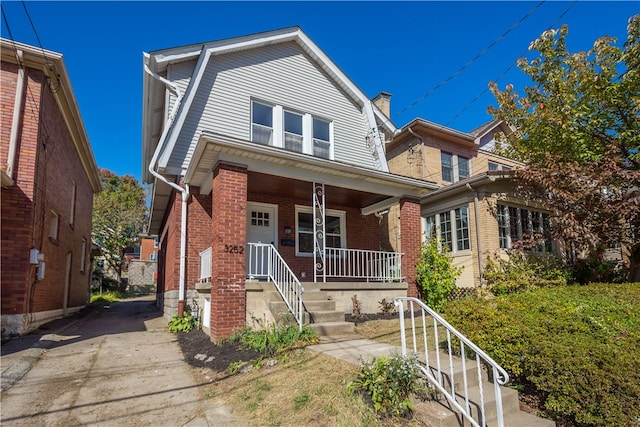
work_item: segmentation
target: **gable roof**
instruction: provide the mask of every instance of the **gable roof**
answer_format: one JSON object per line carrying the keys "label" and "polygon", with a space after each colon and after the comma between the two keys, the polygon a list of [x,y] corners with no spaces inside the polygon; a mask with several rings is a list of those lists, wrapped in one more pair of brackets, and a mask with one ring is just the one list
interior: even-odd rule
{"label": "gable roof", "polygon": [[[317,63],[320,68],[355,102],[365,109],[370,107],[375,119],[384,124],[392,134],[396,130],[395,126],[315,43],[298,27],[292,27],[212,42],[155,51],[144,54],[144,66],[157,75],[165,74],[169,65],[187,61],[198,60],[187,90],[166,139],[166,145],[159,157],[160,163],[165,161],[175,146],[178,133],[172,129],[179,130],[187,116],[210,57],[282,43],[294,42]],[[147,169],[159,141],[164,119],[165,88],[163,84],[145,71],[143,81],[143,182],[151,182],[152,178]]]}

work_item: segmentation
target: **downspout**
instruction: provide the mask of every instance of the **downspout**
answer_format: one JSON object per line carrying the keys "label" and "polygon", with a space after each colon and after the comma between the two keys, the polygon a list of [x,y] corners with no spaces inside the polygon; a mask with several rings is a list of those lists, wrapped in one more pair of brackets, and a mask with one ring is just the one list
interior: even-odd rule
{"label": "downspout", "polygon": [[474,206],[475,226],[477,246],[477,259],[479,268],[479,272],[480,286],[482,287],[484,284],[482,256],[482,247],[480,235],[479,216],[479,210],[478,191],[472,188],[472,186],[467,182],[466,187],[467,189],[474,192]]}
{"label": "downspout", "polygon": [[162,77],[150,70],[147,64],[143,67],[147,73],[154,78],[165,84],[177,97],[172,110],[168,118],[153,156],[148,166],[148,171],[155,177],[181,193],[181,215],[180,238],[180,259],[179,282],[178,317],[183,315],[185,304],[185,281],[186,259],[186,238],[187,216],[187,202],[189,195],[189,186],[185,184],[184,188],[175,183],[168,180],[154,169],[156,165],[160,152],[163,151],[167,136],[175,118],[176,113],[182,101],[183,95],[177,86],[168,80]]}
{"label": "downspout", "polygon": [[25,83],[25,73],[23,63],[23,50],[17,50],[16,54],[18,61],[18,73],[16,91],[12,121],[9,150],[8,155],[6,172],[13,182],[13,175],[18,142],[18,136],[20,124],[20,117],[23,104],[23,98]]}
{"label": "downspout", "polygon": [[412,135],[420,140],[421,144],[420,157],[421,155],[421,179],[424,180],[425,178],[425,149],[424,142],[423,138],[414,132],[411,128],[412,127],[408,127],[408,129]]}

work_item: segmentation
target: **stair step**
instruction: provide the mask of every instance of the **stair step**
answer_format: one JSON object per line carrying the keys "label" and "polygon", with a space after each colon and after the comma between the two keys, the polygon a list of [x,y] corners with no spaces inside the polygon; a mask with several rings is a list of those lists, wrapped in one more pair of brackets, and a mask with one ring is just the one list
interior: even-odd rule
{"label": "stair step", "polygon": [[312,311],[305,314],[305,323],[316,323],[337,322],[344,321],[344,314],[339,311],[332,310],[330,311]]}
{"label": "stair step", "polygon": [[349,334],[355,334],[354,324],[349,322],[342,321],[340,322],[313,323],[308,326],[321,336],[341,336]]}

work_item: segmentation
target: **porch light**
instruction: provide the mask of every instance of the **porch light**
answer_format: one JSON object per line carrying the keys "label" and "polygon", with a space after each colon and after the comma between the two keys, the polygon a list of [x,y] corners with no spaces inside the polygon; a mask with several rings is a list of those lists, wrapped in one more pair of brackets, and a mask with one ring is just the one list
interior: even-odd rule
{"label": "porch light", "polygon": [[287,225],[284,229],[284,233],[288,235],[290,235],[292,232],[292,228],[288,226]]}

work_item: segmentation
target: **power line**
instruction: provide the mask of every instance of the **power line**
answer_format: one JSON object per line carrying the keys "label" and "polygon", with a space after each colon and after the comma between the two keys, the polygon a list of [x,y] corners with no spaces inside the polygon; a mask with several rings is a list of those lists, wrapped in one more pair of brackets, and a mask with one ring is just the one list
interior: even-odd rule
{"label": "power line", "polygon": [[[489,88],[488,86],[480,92],[477,96],[468,103],[451,119],[444,124],[447,126],[453,122],[465,112],[476,102],[488,92]],[[578,0],[574,0],[574,1],[547,29],[548,30],[556,26],[561,19],[568,13],[570,9],[574,7]],[[500,81],[517,63],[519,59],[515,59],[494,81],[496,82]],[[528,50],[526,48],[520,56],[525,56]]]}
{"label": "power line", "polygon": [[395,117],[412,108],[423,101],[438,89],[446,84],[475,62],[509,34],[511,32],[516,28],[538,9],[546,0],[543,0],[539,3],[496,39],[473,58],[466,63],[444,80],[433,87],[429,91],[412,103],[398,112],[393,116]]}
{"label": "power line", "polygon": [[55,87],[53,87],[52,81],[53,80],[49,79],[49,86],[53,93],[57,92],[60,88],[59,77],[55,72],[53,68],[52,63],[47,56],[45,49],[44,49],[34,23],[27,8],[25,0],[22,0],[22,4],[26,15],[30,23],[32,29],[36,37],[39,46],[41,50],[46,62],[48,67],[52,73],[55,78]]}

